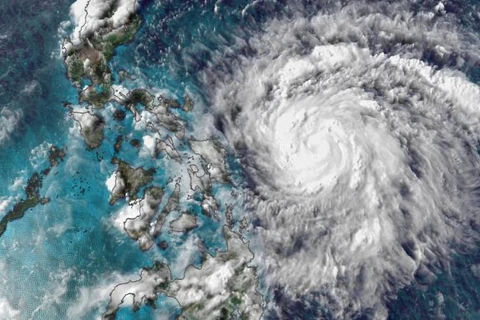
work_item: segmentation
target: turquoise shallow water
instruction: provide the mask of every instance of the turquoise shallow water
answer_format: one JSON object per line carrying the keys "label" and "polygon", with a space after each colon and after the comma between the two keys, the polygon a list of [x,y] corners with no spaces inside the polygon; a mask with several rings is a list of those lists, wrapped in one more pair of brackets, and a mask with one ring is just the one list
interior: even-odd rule
{"label": "turquoise shallow water", "polygon": [[[192,235],[201,239],[209,253],[226,249],[221,229],[223,223],[201,216],[199,207],[192,205],[190,210],[199,216],[200,227],[187,236],[164,233],[155,242],[166,241],[171,245],[165,250],[140,251],[136,243],[111,225],[110,218],[124,205],[123,201],[113,206],[108,205],[109,194],[104,182],[116,168],[109,161],[115,152],[112,147],[119,132],[127,134],[132,133],[131,114],[121,124],[108,120],[104,145],[93,152],[87,151],[81,138],[70,133],[73,124],[61,102],[78,103],[77,91],[66,77],[62,59],[54,55],[58,52],[57,28],[60,22],[68,19],[69,2],[40,1],[33,11],[26,0],[0,3],[0,31],[7,36],[0,38],[0,108],[22,111],[23,116],[16,128],[0,147],[0,198],[23,196],[22,187],[12,187],[17,179],[24,182],[36,169],[31,162],[31,150],[45,142],[68,148],[66,159],[45,178],[41,194],[52,198],[50,203],[30,209],[24,217],[9,224],[6,232],[0,239],[0,297],[7,297],[14,309],[21,310],[20,319],[65,319],[80,300],[95,301],[94,292],[85,297],[85,289],[103,286],[112,290],[113,280],[134,278],[141,268],[152,265],[154,258],[170,263],[176,261]],[[114,70],[125,69],[138,80],[122,82],[126,88],[145,87],[166,88],[171,95],[181,99],[186,91],[198,94],[197,98],[207,106],[196,77],[197,72],[206,66],[213,52],[226,43],[234,42],[233,35],[243,36],[262,27],[261,22],[278,13],[282,3],[264,5],[252,11],[252,21],[241,20],[241,11],[249,1],[230,1],[220,5],[220,15],[213,14],[214,3],[168,1],[162,4],[145,1],[141,13],[145,22],[133,42],[119,48],[110,66]],[[472,266],[480,262],[477,254],[453,256],[449,271],[439,271],[438,278],[428,285],[415,284],[402,290],[398,298],[389,304],[390,319],[437,319],[439,307],[447,319],[477,319],[480,306],[480,280],[473,275]],[[159,296],[156,310],[144,305],[137,313],[126,307],[120,309],[116,319],[153,319],[160,314],[174,319],[181,313],[174,299]],[[280,295],[272,295],[284,304],[285,316],[307,319],[329,314],[321,305],[286,301]],[[157,166],[152,159],[139,159],[134,149],[124,149],[119,156],[137,166]],[[156,167],[155,184],[165,185],[171,173],[164,167]],[[103,301],[82,317],[92,320],[103,311],[108,301]],[[242,180],[241,169],[235,159],[229,157],[231,167],[235,169],[238,181]],[[192,254],[190,262],[199,265],[201,257],[199,252]],[[179,111],[194,127],[196,119]],[[0,215],[4,215],[14,205],[12,200]],[[171,270],[175,276],[181,277],[184,270]],[[142,132],[134,132],[132,137],[141,138]],[[475,78],[476,70],[469,70],[471,77]],[[464,23],[473,23],[467,16]],[[369,318],[367,312],[359,317]],[[440,303],[439,291],[444,295]],[[267,318],[276,318],[267,313]]]}
{"label": "turquoise shallow water", "polygon": [[58,44],[57,33],[58,23],[63,20],[68,9],[68,3],[63,3],[63,7],[49,2],[42,3],[39,10],[34,10],[20,0],[19,2],[2,2],[2,40],[0,40],[0,50],[2,58],[0,70],[0,103],[2,107],[23,114],[14,130],[10,133],[11,137],[4,142],[0,151],[1,162],[0,171],[3,182],[0,187],[2,196],[7,193],[7,188],[19,174],[23,170],[29,170],[28,159],[31,149],[46,141],[53,143],[65,141],[67,125],[64,120],[65,114],[60,102],[76,97],[76,92],[64,75],[65,71],[59,59],[50,57]]}
{"label": "turquoise shallow water", "polygon": [[[45,178],[41,194],[50,197],[51,203],[30,209],[22,219],[11,222],[0,240],[0,258],[5,285],[0,289],[1,296],[8,298],[12,307],[22,312],[20,318],[51,319],[63,319],[70,316],[69,312],[82,298],[82,290],[104,283],[110,292],[116,283],[107,281],[112,274],[126,275],[122,281],[136,278],[140,268],[151,265],[157,252],[142,253],[134,241],[111,226],[111,216],[123,206],[124,202],[111,207],[108,203],[109,194],[104,183],[115,168],[108,160],[114,155],[113,145],[118,133],[131,133],[131,114],[120,124],[110,119],[107,123],[104,144],[93,152],[88,152],[81,138],[68,132],[74,123],[67,116],[67,110],[62,106],[63,102],[78,103],[77,91],[66,77],[66,71],[59,53],[57,30],[59,23],[67,18],[69,4],[59,7],[54,3],[42,3],[41,10],[30,12],[22,2],[1,11],[12,25],[20,22],[25,24],[20,34],[19,28],[4,26],[9,40],[1,43],[3,52],[9,53],[2,62],[1,104],[13,110],[21,110],[24,116],[10,138],[5,141],[0,149],[1,171],[0,193],[4,199],[23,196],[22,189],[31,173],[49,166],[44,153],[33,162],[31,150],[45,142],[67,148],[66,160]],[[124,69],[141,80],[123,84],[127,89],[140,86],[166,88],[174,95],[182,97],[187,83],[168,75],[168,68],[138,69],[135,63],[140,54],[135,51],[135,46],[145,40],[139,38],[134,43],[119,49],[111,65],[113,70]],[[212,254],[217,249],[225,249],[225,241],[220,230],[221,224],[204,218],[196,232]],[[182,246],[187,240],[187,236],[170,236],[166,234],[157,241],[169,241],[171,246],[160,255],[167,262],[178,258]],[[129,308],[123,308],[118,314],[118,319],[151,319],[154,313],[149,306],[134,314]],[[151,167],[156,165],[147,159],[140,160],[134,149],[124,148],[119,156],[137,166]],[[160,297],[157,304],[162,314],[177,315],[179,308],[174,300]],[[169,177],[161,168],[156,168],[155,183],[165,185]],[[105,309],[106,299],[102,305],[82,315],[86,319],[94,318]],[[13,199],[2,212],[2,217],[14,204]],[[132,138],[142,138],[142,132],[133,132]],[[174,275],[181,277],[184,270],[173,270]],[[18,187],[12,188],[15,180],[23,181]],[[200,255],[190,262],[199,264]],[[40,26],[49,26],[39,33]],[[86,301],[96,299],[87,297]]]}

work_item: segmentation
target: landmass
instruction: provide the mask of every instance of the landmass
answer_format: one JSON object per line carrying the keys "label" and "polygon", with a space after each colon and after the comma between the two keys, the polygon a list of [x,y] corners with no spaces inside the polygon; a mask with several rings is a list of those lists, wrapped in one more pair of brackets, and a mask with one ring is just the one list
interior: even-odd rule
{"label": "landmass", "polygon": [[189,112],[193,110],[194,106],[194,102],[189,95],[185,95],[184,98],[184,104],[182,106],[182,110],[186,111],[184,112]]}
{"label": "landmass", "polygon": [[189,141],[192,151],[202,157],[207,165],[207,172],[211,179],[220,183],[225,183],[230,182],[230,177],[227,169],[225,160],[227,153],[225,149],[221,147],[221,144],[217,141],[213,139],[203,140],[190,139]]}
{"label": "landmass", "polygon": [[[63,50],[68,76],[77,87],[82,89],[80,93],[80,102],[84,102],[97,107],[101,107],[112,98],[112,73],[108,65],[114,54],[116,48],[131,41],[141,25],[141,17],[133,12],[120,27],[113,24],[107,24],[93,32],[82,34],[77,39],[65,39],[63,46]],[[89,83],[85,88],[81,88],[85,83]]]}
{"label": "landmass", "polygon": [[188,213],[182,213],[180,217],[170,222],[170,231],[175,232],[180,232],[185,233],[190,231],[194,229],[198,226],[196,216]]}
{"label": "landmass", "polygon": [[154,232],[154,237],[157,237],[160,233],[166,218],[172,211],[176,211],[178,209],[180,202],[180,180],[177,180],[174,191],[172,193],[167,203],[158,217],[154,225],[155,225]]}
{"label": "landmass", "polygon": [[259,319],[262,314],[262,297],[256,290],[256,272],[254,268],[247,265],[254,257],[247,244],[240,239],[239,235],[224,226],[224,231],[228,247],[227,251],[218,253],[215,257],[208,254],[200,270],[190,265],[186,270],[184,278],[171,282],[165,291],[167,295],[175,297],[183,308],[182,317],[186,319],[231,319],[237,312],[241,319]]}
{"label": "landmass", "polygon": [[187,171],[189,175],[190,181],[190,186],[191,190],[196,191],[203,193],[208,192],[206,193],[211,192],[212,185],[210,177],[206,168],[206,167],[202,168],[204,169],[202,173],[200,173],[200,170],[197,165],[193,164],[192,163]]}
{"label": "landmass", "polygon": [[169,136],[165,139],[165,141],[158,139],[156,139],[155,144],[154,156],[155,158],[159,157],[162,153],[166,153],[172,159],[180,163],[182,162],[181,157],[181,156],[174,146],[173,139]]}
{"label": "landmass", "polygon": [[121,304],[126,305],[131,305],[134,310],[138,310],[142,304],[148,304],[156,308],[155,301],[159,292],[168,285],[170,278],[170,271],[166,265],[156,261],[153,266],[148,268],[143,268],[140,274],[140,279],[135,281],[131,281],[117,285],[114,290],[110,294],[110,301],[105,312],[102,317],[102,319],[109,320],[114,320],[117,312]]}
{"label": "landmass", "polygon": [[115,153],[119,153],[122,147],[123,142],[124,140],[124,136],[122,135],[118,135],[116,139],[115,146],[114,144],[114,149]]}
{"label": "landmass", "polygon": [[[79,102],[88,105],[83,110],[70,108],[70,116],[79,123],[80,132],[89,150],[97,149],[104,140],[106,121],[97,110],[109,103],[115,105],[111,117],[121,126],[130,111],[133,116],[133,125],[153,131],[155,136],[145,135],[142,141],[122,131],[117,133],[113,149],[115,153],[110,162],[118,167],[107,181],[110,197],[109,204],[114,205],[119,199],[126,199],[127,203],[118,213],[115,223],[123,228],[128,236],[137,242],[142,251],[150,249],[159,235],[168,216],[173,212],[180,212],[181,178],[175,179],[175,186],[162,210],[159,210],[167,188],[151,185],[156,172],[154,168],[135,167],[117,157],[123,146],[150,150],[153,160],[166,155],[180,165],[185,163],[182,159],[192,152],[200,157],[188,157],[186,169],[190,179],[190,189],[196,193],[187,197],[196,201],[205,215],[220,221],[218,214],[220,205],[213,195],[213,183],[231,183],[226,162],[227,152],[216,139],[199,140],[194,137],[186,140],[186,121],[180,117],[183,113],[193,111],[195,101],[185,93],[182,104],[177,99],[142,88],[130,90],[114,82],[109,62],[113,57],[117,47],[132,41],[142,23],[141,18],[135,11],[138,3],[134,0],[114,1],[89,0],[85,8],[76,8],[74,16],[77,24],[72,37],[64,41],[63,50],[68,76],[79,90]],[[262,313],[262,297],[256,290],[256,270],[247,264],[254,258],[246,243],[231,229],[234,223],[232,209],[230,205],[226,211],[227,225],[223,229],[229,249],[214,256],[205,253],[203,263],[200,269],[191,266],[186,269],[184,279],[173,280],[168,266],[158,261],[151,267],[143,268],[140,274],[140,279],[117,285],[110,295],[110,301],[103,315],[103,319],[113,319],[121,305],[130,305],[137,311],[143,303],[155,307],[155,301],[160,293],[174,297],[184,309],[182,318],[213,319],[247,318],[258,319]],[[170,222],[169,231],[187,233],[198,227],[197,216],[188,211],[182,211],[178,218]],[[122,68],[118,73],[120,82],[133,78]],[[102,4],[103,13],[89,14],[93,4]],[[164,240],[157,243],[159,249],[166,249],[169,244]],[[145,187],[144,196],[139,199],[138,194]],[[185,146],[189,146],[191,151],[185,153]],[[174,137],[179,148],[179,153],[174,144]],[[172,134],[164,133],[164,129]],[[122,144],[128,140],[130,144]],[[173,182],[171,177],[167,183]]]}
{"label": "landmass", "polygon": [[170,110],[171,109],[179,108],[180,104],[177,99],[172,99],[159,95],[157,98],[145,89],[135,89],[125,94],[119,91],[115,96],[115,100],[122,105],[134,115],[136,121],[139,121],[141,116],[141,109],[137,106],[140,105],[155,117],[155,121],[152,125],[160,126],[175,134],[178,139],[183,140],[185,137],[185,129],[184,120],[174,115]]}
{"label": "landmass", "polygon": [[[101,108],[109,101],[113,100],[113,77],[108,63],[112,58],[117,47],[128,43],[132,41],[142,22],[141,17],[136,13],[137,1],[103,1],[102,6],[105,10],[104,14],[89,16],[88,12],[99,0],[89,0],[85,8],[77,8],[78,12],[73,9],[73,15],[78,24],[71,38],[64,39],[62,49],[67,70],[67,76],[79,90],[79,103],[86,103],[90,106]],[[104,129],[105,123],[102,117],[90,110],[83,112],[79,112],[70,108],[72,118],[79,123],[81,133],[89,149],[93,150],[100,146],[104,138]],[[118,111],[113,115],[119,122],[126,118],[124,112]]]}
{"label": "landmass", "polygon": [[90,110],[86,109],[74,109],[70,107],[70,116],[78,123],[82,137],[83,137],[88,149],[92,150],[99,147],[103,141],[104,137],[104,132],[105,122],[102,116],[99,115]]}
{"label": "landmass", "polygon": [[129,237],[137,241],[142,250],[147,250],[151,248],[154,242],[153,236],[150,232],[150,224],[154,215],[155,215],[158,209],[164,195],[164,191],[162,188],[153,186],[147,189],[143,198],[130,208],[139,214],[134,217],[128,218],[123,222],[124,228]]}
{"label": "landmass", "polygon": [[114,183],[111,192],[110,204],[113,205],[118,199],[128,197],[132,200],[136,200],[139,189],[153,181],[153,176],[155,172],[155,169],[151,168],[147,170],[141,167],[135,168],[130,165],[126,162],[113,157],[111,162],[119,167],[118,168],[115,174]]}
{"label": "landmass", "polygon": [[40,196],[40,189],[42,188],[43,180],[43,176],[50,174],[52,168],[58,166],[59,164],[64,158],[66,154],[65,149],[54,146],[51,146],[49,152],[49,160],[50,166],[42,171],[42,174],[35,171],[28,180],[27,185],[24,190],[26,197],[15,204],[11,210],[0,220],[0,236],[2,236],[6,230],[8,224],[12,221],[22,218],[25,214],[27,210],[35,207],[40,204],[43,205],[49,202],[51,199]]}
{"label": "landmass", "polygon": [[227,242],[227,250],[219,253],[214,257],[205,252],[205,258],[201,268],[190,266],[186,269],[184,278],[172,280],[170,271],[166,265],[159,262],[155,263],[153,267],[142,269],[139,280],[129,282],[117,285],[110,295],[111,299],[103,316],[104,319],[114,319],[120,305],[131,305],[134,310],[140,308],[141,304],[147,304],[155,308],[155,300],[162,294],[175,298],[183,309],[180,319],[231,319],[237,315],[242,319],[260,319],[263,312],[262,308],[263,300],[262,295],[256,291],[257,279],[255,268],[248,266],[249,262],[253,259],[253,253],[248,249],[248,244],[243,242],[239,235],[224,226],[224,231]]}

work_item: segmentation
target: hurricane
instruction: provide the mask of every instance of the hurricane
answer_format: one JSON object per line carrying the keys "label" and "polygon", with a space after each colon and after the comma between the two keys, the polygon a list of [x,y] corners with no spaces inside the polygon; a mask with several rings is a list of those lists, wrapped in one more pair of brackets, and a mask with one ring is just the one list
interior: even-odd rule
{"label": "hurricane", "polygon": [[228,319],[294,320],[479,319],[480,298],[480,2],[471,0],[162,0],[36,0],[0,1],[0,188],[0,320],[35,319]]}
{"label": "hurricane", "polygon": [[[306,8],[291,8],[290,14],[270,20],[250,37],[238,36],[234,45],[220,48],[200,76],[219,129],[240,161],[246,180],[242,187],[244,210],[251,221],[251,247],[268,292],[280,291],[291,300],[313,301],[327,307],[324,316],[338,319],[354,318],[366,313],[378,320],[388,317],[387,304],[400,289],[414,282],[427,283],[435,277],[435,272],[447,265],[449,257],[460,247],[467,250],[477,243],[479,232],[479,179],[480,159],[478,154],[480,89],[468,72],[478,64],[479,39],[471,33],[456,27],[440,3],[429,10],[413,12],[410,3],[368,3],[358,2],[333,4],[324,2],[314,14]],[[294,315],[271,299],[266,312],[286,319]]]}

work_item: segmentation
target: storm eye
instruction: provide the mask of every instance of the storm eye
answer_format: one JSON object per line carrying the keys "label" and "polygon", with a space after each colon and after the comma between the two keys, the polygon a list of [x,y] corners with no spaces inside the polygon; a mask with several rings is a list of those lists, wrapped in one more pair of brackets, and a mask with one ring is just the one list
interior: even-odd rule
{"label": "storm eye", "polygon": [[[244,193],[248,195],[245,206],[252,220],[261,222],[253,227],[253,238],[261,245],[255,253],[270,285],[292,293],[292,297],[303,293],[313,301],[328,301],[328,310],[337,310],[335,317],[349,318],[367,310],[380,319],[387,314],[385,296],[393,296],[402,285],[411,281],[415,272],[428,270],[427,266],[448,257],[451,244],[478,240],[478,234],[467,220],[478,219],[476,206],[478,194],[467,173],[480,170],[479,159],[473,146],[465,141],[477,141],[479,116],[476,103],[480,98],[480,89],[461,74],[451,71],[459,57],[469,61],[469,53],[460,48],[468,43],[460,31],[452,39],[449,26],[439,27],[426,16],[414,15],[400,5],[393,10],[386,7],[352,4],[338,10],[321,12],[308,19],[298,17],[273,22],[251,40],[256,54],[241,56],[235,62],[237,69],[215,70],[210,76],[229,80],[207,89],[211,93],[213,108],[224,116],[222,131],[241,158],[244,172],[248,182],[244,184]],[[464,234],[476,234],[466,241]],[[432,38],[443,39],[441,44]]]}

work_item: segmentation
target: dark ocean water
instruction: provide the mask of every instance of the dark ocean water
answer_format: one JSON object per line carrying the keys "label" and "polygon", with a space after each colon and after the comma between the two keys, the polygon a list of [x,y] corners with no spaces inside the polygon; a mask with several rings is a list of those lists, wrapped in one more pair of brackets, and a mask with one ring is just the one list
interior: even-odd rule
{"label": "dark ocean water", "polygon": [[[9,224],[7,231],[0,239],[0,292],[0,298],[8,297],[11,306],[22,313],[19,319],[28,319],[34,313],[33,319],[65,319],[81,298],[94,300],[93,294],[89,299],[82,296],[82,289],[101,286],[112,289],[112,275],[132,275],[145,266],[150,266],[159,252],[142,253],[135,243],[105,222],[121,205],[110,207],[105,182],[114,166],[98,160],[112,157],[111,145],[118,128],[107,130],[106,142],[96,153],[88,152],[80,139],[69,134],[73,124],[61,102],[77,103],[77,91],[66,77],[63,61],[59,54],[58,26],[67,19],[71,1],[0,1],[0,110],[19,111],[18,123],[0,145],[0,201],[22,196],[22,188],[14,187],[15,180],[24,181],[37,169],[32,161],[32,150],[45,142],[68,147],[67,157],[63,165],[55,169],[59,173],[50,175],[45,179],[42,192],[52,198],[51,203],[31,209],[24,218]],[[146,87],[164,88],[181,99],[185,91],[195,92],[208,105],[196,75],[209,64],[213,53],[239,37],[248,38],[249,34],[262,29],[265,21],[292,13],[283,1],[264,1],[249,10],[247,16],[242,16],[242,11],[250,1],[224,1],[218,3],[218,14],[214,13],[215,2],[172,1],[144,1],[140,12],[145,21],[133,42],[118,49],[110,67],[115,70],[124,69],[137,76]],[[478,273],[472,272],[480,262],[480,251],[455,255],[438,268],[438,274],[430,283],[421,278],[398,293],[398,298],[389,303],[390,319],[480,319],[480,266]],[[172,298],[159,297],[156,311],[147,306],[135,313],[129,308],[121,308],[117,319],[152,319],[160,313],[174,319],[181,310]],[[285,319],[313,319],[330,314],[322,306],[284,299],[279,295],[272,295],[283,306]],[[480,25],[474,2],[449,1],[445,9],[457,15],[459,25],[478,33]],[[221,225],[207,222],[197,233],[212,250],[225,248],[225,242],[217,233]],[[480,83],[480,72],[473,66],[469,66],[467,72],[471,80]],[[84,319],[94,319],[109,301],[91,309]],[[165,261],[173,261],[178,254],[175,246],[163,253]],[[314,14],[316,5],[305,1],[305,12]],[[435,6],[436,2],[427,2],[417,5],[417,9]],[[13,205],[13,200],[0,213],[2,217]],[[167,177],[159,173],[158,182],[162,183]],[[180,249],[186,240],[177,238]],[[367,310],[359,319],[369,319]],[[85,193],[79,194],[79,188],[85,188]]]}
{"label": "dark ocean water", "polygon": [[[213,15],[213,3],[208,3],[166,1],[160,5],[147,5],[142,12],[147,18],[148,23],[142,28],[135,42],[139,43],[136,50],[140,57],[137,65],[151,73],[151,79],[164,70],[169,70],[167,78],[179,81],[192,81],[196,83],[195,74],[206,66],[212,54],[226,43],[233,43],[235,37],[247,37],[251,33],[261,30],[264,22],[277,17],[290,16],[290,9],[282,2],[263,2],[251,10],[247,19],[241,17],[241,11],[248,1],[224,1],[220,7],[220,15]],[[437,266],[437,277],[428,281],[417,277],[414,283],[400,291],[397,298],[388,303],[390,319],[480,319],[480,277],[472,272],[472,268],[480,263],[480,251],[454,255],[451,261],[447,261],[442,265]],[[480,33],[480,24],[476,1],[450,1],[445,4],[445,10],[455,15],[457,24],[474,34]],[[315,302],[301,303],[302,299],[292,302],[278,294],[274,297],[283,304],[285,319],[314,319],[320,317],[329,317],[329,310]],[[480,83],[479,70],[478,66],[467,66],[463,70],[473,83]],[[439,1],[419,1],[412,4],[412,10],[417,11],[434,8]],[[303,5],[306,15],[313,15],[319,5],[306,1]],[[367,311],[357,319],[368,319],[370,315]],[[435,65],[436,61],[426,61]],[[277,318],[271,314],[271,319]],[[306,296],[304,302],[309,300]]]}
{"label": "dark ocean water", "polygon": [[[14,146],[19,145],[14,149],[32,148],[48,138],[56,136],[65,132],[66,125],[63,120],[65,115],[61,102],[75,97],[76,92],[65,75],[65,69],[57,57],[51,57],[58,46],[58,29],[60,22],[66,19],[71,1],[37,1],[34,6],[30,1],[5,1],[0,4],[0,27],[2,31],[0,43],[0,54],[2,58],[0,68],[0,103],[3,107],[7,106],[13,110],[21,110],[24,115],[18,128],[14,132],[9,142]],[[2,158],[11,156],[11,152],[5,152],[6,148],[2,148]],[[55,124],[55,128],[47,128],[47,124]]]}

